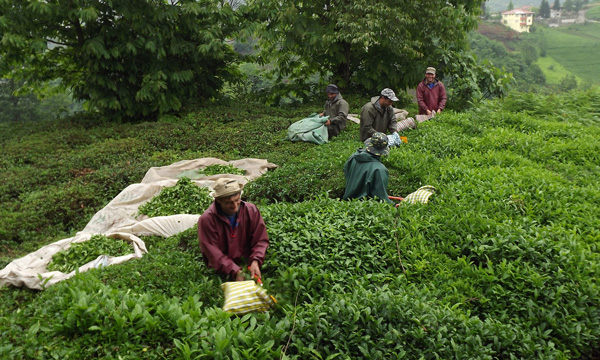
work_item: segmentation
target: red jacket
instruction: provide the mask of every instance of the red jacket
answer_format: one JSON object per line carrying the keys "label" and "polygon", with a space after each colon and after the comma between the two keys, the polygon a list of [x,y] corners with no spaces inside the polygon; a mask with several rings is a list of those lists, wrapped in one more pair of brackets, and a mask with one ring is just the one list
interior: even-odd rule
{"label": "red jacket", "polygon": [[426,115],[428,110],[432,111],[443,110],[445,107],[447,99],[446,92],[445,88],[442,82],[435,78],[434,86],[430,89],[426,84],[426,78],[422,82],[420,82],[417,88],[416,94],[419,107],[419,115]]}
{"label": "red jacket", "polygon": [[203,255],[209,266],[222,273],[229,274],[233,276],[239,271],[242,258],[246,259],[249,265],[252,260],[257,260],[262,267],[264,261],[266,250],[269,245],[269,241],[265,223],[258,209],[254,204],[242,201],[238,212],[237,225],[232,229],[228,218],[217,210],[218,205],[215,201],[200,217],[198,221],[198,234],[200,247]]}

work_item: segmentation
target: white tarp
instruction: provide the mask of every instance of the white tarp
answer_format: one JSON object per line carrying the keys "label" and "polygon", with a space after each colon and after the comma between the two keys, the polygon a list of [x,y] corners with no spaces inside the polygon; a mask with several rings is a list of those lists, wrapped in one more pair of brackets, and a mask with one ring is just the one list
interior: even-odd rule
{"label": "white tarp", "polygon": [[[192,227],[197,223],[200,214],[183,214],[150,218],[137,215],[139,206],[150,200],[164,188],[174,186],[182,176],[186,176],[198,185],[211,188],[216,180],[221,177],[232,177],[244,184],[259,177],[270,169],[278,166],[261,159],[242,159],[228,162],[214,158],[197,159],[181,161],[168,166],[150,168],[141,183],[128,186],[103,208],[95,214],[82,231],[70,238],[61,240],[43,247],[36,251],[13,261],[0,271],[0,287],[5,285],[24,286],[34,289],[42,289],[73,276],[75,271],[67,274],[57,271],[48,271],[46,267],[55,253],[69,248],[72,243],[87,241],[95,234],[102,234],[108,237],[129,242],[132,246],[133,253],[124,256],[114,257],[103,255],[79,268],[80,273],[96,267],[117,264],[136,258],[140,258],[147,252],[144,242],[137,236],[152,235],[169,237]],[[246,171],[246,175],[223,174],[208,176],[200,176],[203,168],[214,164],[231,165]],[[199,175],[196,179],[193,174]]]}

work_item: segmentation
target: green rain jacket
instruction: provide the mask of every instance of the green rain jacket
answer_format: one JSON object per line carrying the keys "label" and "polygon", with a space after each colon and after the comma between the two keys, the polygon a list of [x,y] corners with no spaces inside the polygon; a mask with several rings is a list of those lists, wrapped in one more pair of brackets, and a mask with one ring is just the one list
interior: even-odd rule
{"label": "green rain jacket", "polygon": [[349,111],[349,106],[347,102],[343,98],[341,94],[338,94],[332,101],[328,100],[326,101],[324,109],[324,114],[329,117],[331,124],[327,126],[329,139],[340,134],[346,127],[347,122],[347,118]]}
{"label": "green rain jacket", "polygon": [[383,109],[375,104],[379,101],[380,96],[371,97],[371,101],[364,105],[361,111],[360,124],[360,140],[363,142],[372,136],[376,132],[387,133],[388,129],[390,134],[397,131],[397,121],[392,107],[390,107]]}
{"label": "green rain jacket", "polygon": [[388,197],[387,192],[389,173],[387,169],[381,162],[379,157],[368,152],[363,148],[359,148],[346,162],[343,169],[346,181],[346,187],[343,199],[377,198],[388,203],[393,203]]}

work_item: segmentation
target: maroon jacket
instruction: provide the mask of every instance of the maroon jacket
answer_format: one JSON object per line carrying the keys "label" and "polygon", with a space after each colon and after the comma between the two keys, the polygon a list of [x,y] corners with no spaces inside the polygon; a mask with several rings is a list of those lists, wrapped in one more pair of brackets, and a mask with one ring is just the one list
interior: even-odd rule
{"label": "maroon jacket", "polygon": [[198,234],[200,247],[203,255],[209,266],[222,273],[234,275],[240,270],[239,264],[243,258],[247,259],[249,265],[252,260],[257,260],[262,267],[264,261],[266,250],[269,245],[269,241],[265,223],[258,209],[254,204],[242,201],[238,212],[237,225],[232,229],[228,218],[217,209],[218,205],[215,201],[200,217],[198,221]]}
{"label": "maroon jacket", "polygon": [[419,107],[419,115],[426,115],[428,110],[432,111],[436,111],[439,109],[443,110],[445,107],[447,99],[446,92],[444,85],[436,78],[433,86],[430,90],[426,83],[426,79],[419,83],[416,93],[418,103]]}

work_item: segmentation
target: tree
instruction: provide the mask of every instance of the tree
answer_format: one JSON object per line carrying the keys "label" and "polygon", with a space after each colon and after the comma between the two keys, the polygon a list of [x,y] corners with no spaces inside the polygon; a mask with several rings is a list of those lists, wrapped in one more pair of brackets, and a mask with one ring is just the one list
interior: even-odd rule
{"label": "tree", "polygon": [[9,78],[7,79],[0,79],[0,122],[15,121],[13,122],[31,121],[35,121],[52,118],[73,113],[75,111],[81,110],[79,104],[73,103],[67,94],[56,91],[56,82],[50,83],[48,87],[39,88],[35,94],[31,93],[19,93],[18,90],[23,87],[23,83]]}
{"label": "tree", "polygon": [[555,0],[553,5],[552,9],[556,11],[559,11],[561,7],[560,4],[560,0]]}
{"label": "tree", "polygon": [[551,14],[550,13],[550,8],[549,4],[547,0],[542,0],[539,11],[539,16],[543,18],[550,18]]}
{"label": "tree", "polygon": [[528,41],[523,43],[522,43],[520,47],[521,48],[521,52],[525,61],[525,62],[528,66],[533,62],[537,60],[538,56],[537,50],[533,43]]}
{"label": "tree", "polygon": [[558,86],[561,91],[567,91],[572,90],[577,88],[578,84],[575,76],[574,75],[569,73],[563,78]]}
{"label": "tree", "polygon": [[60,78],[64,86],[72,89],[75,99],[89,100],[89,106],[118,116],[136,117],[178,110],[187,98],[209,98],[215,96],[225,81],[236,74],[231,65],[236,56],[230,45],[224,41],[233,31],[239,20],[231,7],[214,0],[147,0],[111,1],[96,0],[64,1],[2,0],[0,4],[0,36],[2,43],[0,50],[0,74],[22,79],[30,86],[35,87],[49,80]]}
{"label": "tree", "polygon": [[510,0],[510,1],[507,7],[507,11],[509,11],[514,10],[514,6],[512,0]]}
{"label": "tree", "polygon": [[570,12],[571,11],[573,11],[575,7],[574,1],[572,0],[565,0],[563,4],[563,9]]}
{"label": "tree", "polygon": [[280,82],[289,78],[288,85],[296,94],[305,94],[309,91],[305,79],[314,74],[319,74],[344,89],[354,89],[372,93],[386,87],[391,87],[397,90],[416,85],[420,81],[427,66],[443,66],[443,55],[462,51],[466,45],[466,33],[477,26],[482,0],[456,1],[435,0],[419,2],[407,0],[389,0],[385,1],[367,0],[316,0],[308,2],[269,0],[250,0],[248,4],[253,15],[262,22],[263,26],[260,30],[262,52],[259,58],[265,63],[275,62]]}
{"label": "tree", "polygon": [[544,31],[540,31],[538,34],[538,40],[539,56],[542,57],[546,57],[547,54],[548,42],[547,38]]}

